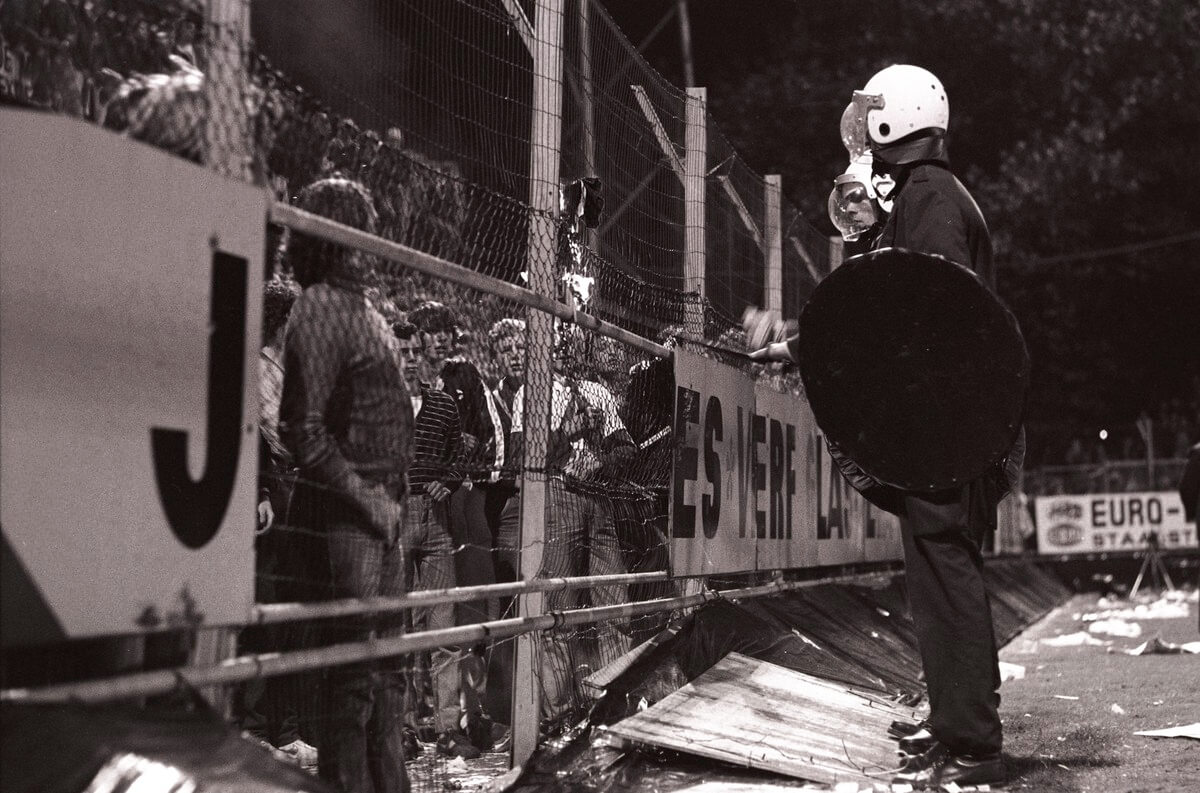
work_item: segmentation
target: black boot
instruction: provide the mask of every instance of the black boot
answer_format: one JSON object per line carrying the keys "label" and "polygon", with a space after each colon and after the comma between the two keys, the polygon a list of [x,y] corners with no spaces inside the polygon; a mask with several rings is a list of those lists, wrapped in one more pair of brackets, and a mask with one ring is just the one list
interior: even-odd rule
{"label": "black boot", "polygon": [[910,735],[899,739],[899,752],[910,756],[923,754],[929,751],[937,743],[936,739],[928,727],[923,727]]}
{"label": "black boot", "polygon": [[888,736],[898,740],[909,736],[929,726],[926,721],[914,722],[897,720],[892,722],[888,729]]}
{"label": "black boot", "polygon": [[1001,786],[1007,783],[1007,773],[1002,756],[999,752],[988,755],[952,755],[940,744],[925,754],[912,758],[913,762],[893,779],[893,784],[909,784],[916,790],[938,790],[952,782],[963,787],[980,785]]}

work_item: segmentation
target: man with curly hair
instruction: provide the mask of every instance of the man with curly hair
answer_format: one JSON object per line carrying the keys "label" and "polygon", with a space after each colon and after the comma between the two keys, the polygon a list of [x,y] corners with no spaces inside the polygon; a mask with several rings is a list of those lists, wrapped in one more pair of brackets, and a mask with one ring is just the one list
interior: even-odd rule
{"label": "man with curly hair", "polygon": [[[334,598],[363,598],[403,595],[405,585],[407,473],[412,453],[413,417],[409,393],[401,373],[396,340],[388,323],[367,298],[366,287],[372,262],[357,252],[295,232],[286,247],[286,260],[304,291],[294,305],[286,336],[280,424],[300,472],[291,512],[306,529],[325,535]],[[330,671],[331,692],[327,734],[320,747],[320,775],[349,793],[398,793],[409,790],[404,763],[404,672],[395,665],[358,664]],[[368,232],[376,230],[377,218],[372,198],[362,184],[337,176],[314,181],[299,194],[301,209]],[[385,617],[341,622],[339,640],[350,642],[403,634],[403,614]]]}

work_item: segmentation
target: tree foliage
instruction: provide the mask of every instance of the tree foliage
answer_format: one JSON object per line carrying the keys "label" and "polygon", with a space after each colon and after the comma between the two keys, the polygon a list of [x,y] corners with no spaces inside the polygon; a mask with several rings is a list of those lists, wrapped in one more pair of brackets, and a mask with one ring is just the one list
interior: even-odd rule
{"label": "tree foliage", "polygon": [[[884,0],[727,3],[716,0],[690,0],[699,82],[708,85],[711,110],[734,145],[758,171],[783,173],[785,190],[810,220],[831,234],[823,205],[833,177],[845,167],[846,156],[838,137],[838,121],[852,91],[883,65],[908,62],[927,67],[944,81],[951,101],[950,147],[952,164],[979,202],[992,230],[1001,273],[999,289],[1022,323],[1036,366],[1028,419],[1046,443],[1051,431],[1119,425],[1170,396],[1190,398],[1200,373],[1200,241],[1195,240],[1126,254],[1093,256],[1089,253],[1200,230],[1200,23],[1200,5],[1186,0]],[[670,76],[679,51],[663,41],[651,57]]]}

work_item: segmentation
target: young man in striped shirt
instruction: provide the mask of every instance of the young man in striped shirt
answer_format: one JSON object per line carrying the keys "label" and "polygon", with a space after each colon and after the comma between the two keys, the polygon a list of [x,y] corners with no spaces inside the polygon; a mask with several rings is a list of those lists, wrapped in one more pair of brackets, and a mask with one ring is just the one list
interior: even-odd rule
{"label": "young man in striped shirt", "polygon": [[[392,325],[399,347],[403,377],[410,393],[415,416],[413,462],[409,472],[409,491],[406,518],[413,541],[406,572],[410,591],[444,589],[456,586],[455,551],[450,532],[449,498],[462,482],[462,427],[456,400],[423,379],[427,365],[426,340],[417,327],[405,321]],[[431,652],[430,669],[436,701],[434,719],[440,753],[472,759],[481,753],[461,731],[459,721],[460,663],[467,650],[456,647],[442,647]],[[413,614],[414,628],[419,631],[454,627],[454,604],[446,603],[415,610]]]}

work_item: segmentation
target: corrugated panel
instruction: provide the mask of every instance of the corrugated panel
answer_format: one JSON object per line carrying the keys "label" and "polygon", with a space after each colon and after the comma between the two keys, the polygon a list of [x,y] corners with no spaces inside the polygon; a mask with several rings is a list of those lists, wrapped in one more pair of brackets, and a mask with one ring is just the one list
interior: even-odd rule
{"label": "corrugated panel", "polygon": [[895,743],[886,733],[892,720],[919,720],[915,711],[884,700],[877,695],[853,689],[732,652],[697,679],[650,708],[609,727],[610,736],[824,783],[851,781],[885,783],[891,780],[898,764]]}

